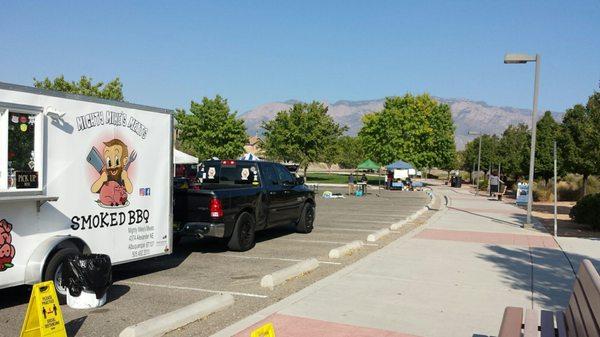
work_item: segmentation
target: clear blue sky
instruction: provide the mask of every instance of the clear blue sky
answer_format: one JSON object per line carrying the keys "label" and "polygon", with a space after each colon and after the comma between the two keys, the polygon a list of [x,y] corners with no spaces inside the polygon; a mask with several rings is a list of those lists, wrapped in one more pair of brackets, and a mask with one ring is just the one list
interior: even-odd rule
{"label": "clear blue sky", "polygon": [[76,79],[83,74],[105,81],[119,76],[124,83],[126,100],[133,102],[170,108],[189,106],[189,100],[220,94],[227,97],[233,109],[243,112],[259,104],[290,99],[335,101],[340,99],[361,100],[414,92],[446,97],[461,97],[485,101],[490,104],[530,108],[532,99],[533,65],[503,65],[502,58],[506,51],[542,54],[540,108],[560,111],[585,100],[598,86],[600,79],[600,1],[346,1],[103,1],[99,2],[75,1],[3,1],[0,5],[0,81],[31,85],[32,79],[63,74],[69,79]]}

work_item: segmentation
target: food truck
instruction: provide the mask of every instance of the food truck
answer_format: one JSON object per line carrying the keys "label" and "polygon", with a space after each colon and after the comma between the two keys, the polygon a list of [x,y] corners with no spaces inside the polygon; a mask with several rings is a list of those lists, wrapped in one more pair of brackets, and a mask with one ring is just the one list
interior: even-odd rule
{"label": "food truck", "polygon": [[64,295],[66,290],[60,285],[62,264],[67,257],[82,253],[99,253],[109,255],[113,264],[118,264],[168,254],[172,251],[172,170],[173,114],[170,110],[52,91],[0,82],[0,288],[49,280],[55,280],[58,293]]}

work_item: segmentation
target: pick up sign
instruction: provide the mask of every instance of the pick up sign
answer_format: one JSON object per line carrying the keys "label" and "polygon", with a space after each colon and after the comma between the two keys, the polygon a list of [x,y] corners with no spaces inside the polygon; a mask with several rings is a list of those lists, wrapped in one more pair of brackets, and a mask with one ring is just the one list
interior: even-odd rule
{"label": "pick up sign", "polygon": [[18,189],[23,189],[38,188],[38,172],[34,171],[15,171],[16,187]]}

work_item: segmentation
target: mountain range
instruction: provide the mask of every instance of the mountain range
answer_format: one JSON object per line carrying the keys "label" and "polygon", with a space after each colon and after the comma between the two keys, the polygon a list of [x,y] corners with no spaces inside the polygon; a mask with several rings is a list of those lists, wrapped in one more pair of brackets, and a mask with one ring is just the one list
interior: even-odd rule
{"label": "mountain range", "polygon": [[[482,101],[477,101],[466,99],[432,97],[437,101],[449,105],[451,110],[454,123],[456,127],[455,136],[457,148],[462,150],[466,143],[474,137],[468,135],[468,131],[476,131],[484,133],[501,135],[508,126],[522,123],[531,124],[531,110],[519,108],[492,106]],[[349,127],[348,134],[355,136],[362,126],[361,117],[365,114],[382,110],[385,99],[376,99],[372,100],[356,101],[342,100],[331,104],[324,102],[328,107],[328,112],[336,122]],[[263,104],[240,115],[245,122],[249,135],[260,134],[262,130],[260,126],[262,122],[272,119],[279,111],[288,109],[298,100],[290,100],[283,102],[274,102]],[[561,120],[563,113],[552,112],[556,120]],[[538,117],[542,117],[541,111]]]}

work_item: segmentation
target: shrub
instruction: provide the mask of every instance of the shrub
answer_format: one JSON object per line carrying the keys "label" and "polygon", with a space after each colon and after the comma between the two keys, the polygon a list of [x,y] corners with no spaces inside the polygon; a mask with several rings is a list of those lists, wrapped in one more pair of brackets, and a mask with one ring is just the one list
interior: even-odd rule
{"label": "shrub", "polygon": [[479,185],[479,190],[482,190],[483,191],[488,189],[488,180],[486,179],[484,179],[480,181],[478,185]]}
{"label": "shrub", "polygon": [[571,218],[577,223],[589,225],[592,229],[599,230],[600,228],[600,192],[595,194],[590,194],[580,199],[575,206],[573,206],[569,214]]}
{"label": "shrub", "polygon": [[534,182],[533,197],[533,201],[550,201],[554,199],[554,195],[553,191],[554,185],[552,181],[547,184],[544,180],[539,180],[536,182]]}
{"label": "shrub", "polygon": [[[573,174],[568,174],[562,178],[558,185],[558,190],[559,200],[564,201],[576,201],[581,197],[583,185],[582,180],[583,180],[581,175]],[[600,193],[600,179],[595,176],[590,176],[588,180],[587,187],[587,193],[589,194]]]}

